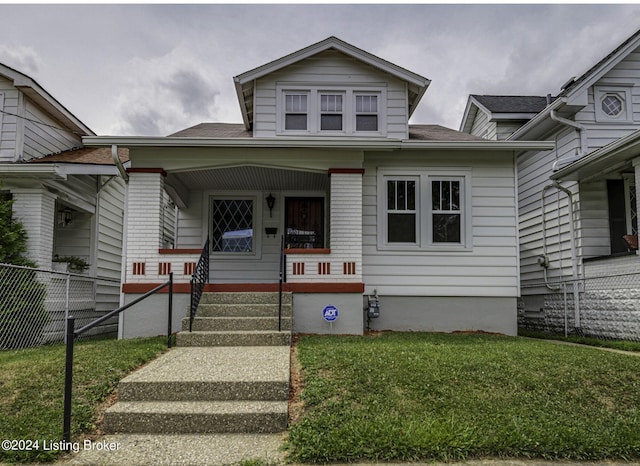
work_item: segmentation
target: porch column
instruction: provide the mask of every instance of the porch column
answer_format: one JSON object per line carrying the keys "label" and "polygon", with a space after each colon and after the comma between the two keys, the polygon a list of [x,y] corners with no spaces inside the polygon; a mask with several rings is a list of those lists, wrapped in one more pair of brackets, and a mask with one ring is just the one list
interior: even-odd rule
{"label": "porch column", "polygon": [[337,276],[343,281],[362,282],[362,181],[364,170],[360,169],[329,169],[330,181],[330,237],[331,261],[338,270]]}
{"label": "porch column", "polygon": [[55,204],[56,196],[41,186],[40,188],[10,188],[14,200],[13,207],[14,217],[22,223],[27,233],[27,257],[37,263],[38,267],[45,269],[51,269],[52,264],[53,250],[54,223],[56,219]]}
{"label": "porch column", "polygon": [[129,169],[129,176],[127,211],[127,250],[126,283],[141,283],[158,281],[158,261],[162,235],[162,194],[164,190],[164,178],[167,174],[161,169]]}
{"label": "porch column", "polygon": [[[632,164],[634,168],[635,172],[635,181],[636,203],[636,210],[640,209],[640,157],[636,157],[638,158],[633,159]],[[635,253],[640,256],[640,247]],[[640,227],[640,221],[639,224]]]}

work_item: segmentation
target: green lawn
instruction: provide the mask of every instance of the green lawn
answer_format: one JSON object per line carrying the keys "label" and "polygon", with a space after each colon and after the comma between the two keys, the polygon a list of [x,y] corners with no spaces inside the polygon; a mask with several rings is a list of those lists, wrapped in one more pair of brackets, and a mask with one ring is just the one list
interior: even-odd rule
{"label": "green lawn", "polygon": [[297,347],[303,374],[304,415],[291,427],[288,447],[293,461],[314,462],[370,460],[447,460],[477,457],[496,457],[594,460],[640,458],[640,358],[588,348],[551,344],[536,340],[502,336],[388,333],[370,337],[303,336]]}
{"label": "green lawn", "polygon": [[[33,440],[55,442],[62,441],[64,372],[65,368],[65,347],[60,345],[14,351],[0,351],[0,440]],[[95,407],[107,397],[126,373],[161,353],[166,347],[166,337],[126,340],[103,340],[80,342],[75,345],[72,420],[72,434],[74,438],[95,428]],[[50,461],[59,456],[58,452],[38,450],[30,451],[8,451],[2,447],[0,451],[0,462]]]}

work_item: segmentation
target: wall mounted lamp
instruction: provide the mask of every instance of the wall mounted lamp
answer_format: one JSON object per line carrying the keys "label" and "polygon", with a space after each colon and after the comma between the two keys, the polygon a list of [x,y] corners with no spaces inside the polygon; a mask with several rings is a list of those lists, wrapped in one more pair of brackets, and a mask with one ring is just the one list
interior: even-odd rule
{"label": "wall mounted lamp", "polygon": [[269,209],[270,213],[270,217],[272,217],[272,211],[274,207],[275,203],[275,199],[271,193],[270,192],[268,196],[266,199],[267,205]]}

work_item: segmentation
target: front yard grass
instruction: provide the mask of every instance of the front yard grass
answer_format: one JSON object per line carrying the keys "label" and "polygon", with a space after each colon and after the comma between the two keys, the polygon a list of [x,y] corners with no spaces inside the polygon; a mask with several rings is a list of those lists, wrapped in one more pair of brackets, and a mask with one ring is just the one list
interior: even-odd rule
{"label": "front yard grass", "polygon": [[302,336],[298,342],[297,353],[301,365],[303,414],[291,427],[288,446],[292,460],[304,462],[359,461],[366,460],[404,461],[429,460],[442,461],[485,457],[593,460],[639,458],[640,454],[640,358],[588,348],[550,344],[544,341],[491,335],[461,334],[385,333],[368,337],[326,336]]}
{"label": "front yard grass", "polygon": [[[31,451],[22,451],[0,448],[0,462],[16,462],[51,461],[60,455],[59,451],[44,450],[44,441],[49,443],[62,441],[64,376],[65,368],[65,345],[56,345],[22,350],[0,352],[0,440],[22,440],[39,441],[39,448]],[[96,408],[113,390],[120,379],[131,370],[160,354],[166,347],[166,337],[125,340],[106,339],[80,342],[75,344],[72,404],[72,441],[76,440],[79,435],[92,431],[96,426]]]}

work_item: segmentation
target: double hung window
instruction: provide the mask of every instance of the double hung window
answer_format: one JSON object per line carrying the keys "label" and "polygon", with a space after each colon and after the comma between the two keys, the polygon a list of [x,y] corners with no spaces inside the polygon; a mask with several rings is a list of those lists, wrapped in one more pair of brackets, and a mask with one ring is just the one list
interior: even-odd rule
{"label": "double hung window", "polygon": [[343,131],[343,96],[339,94],[320,94],[320,131]]}
{"label": "double hung window", "polygon": [[287,94],[285,97],[285,130],[299,130],[306,131],[308,127],[308,96],[305,94]]}
{"label": "double hung window", "polygon": [[378,131],[378,99],[377,95],[356,95],[355,98],[355,127],[356,131]]}

